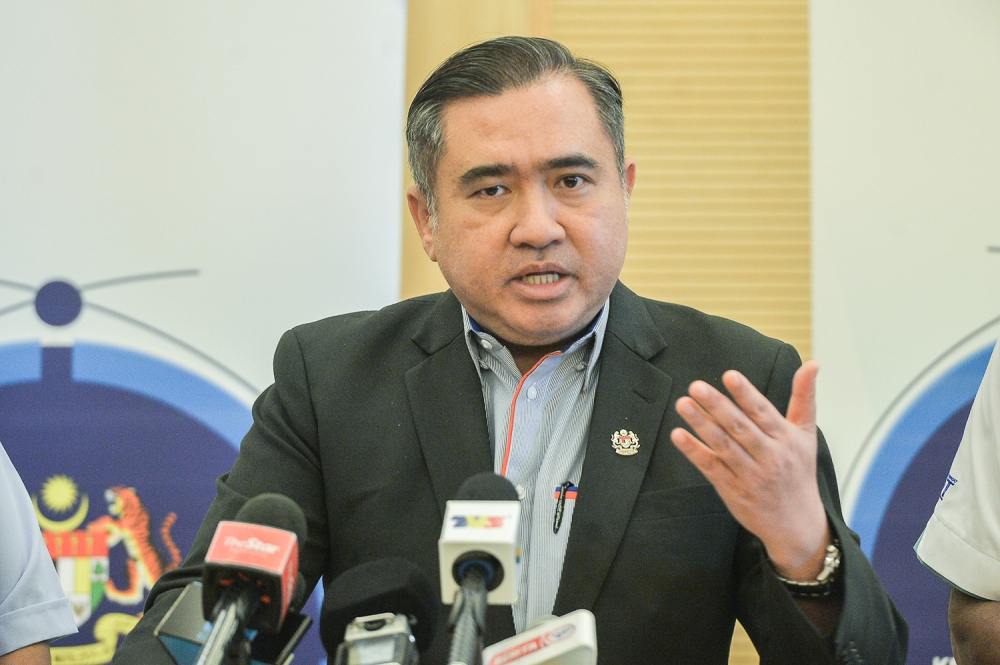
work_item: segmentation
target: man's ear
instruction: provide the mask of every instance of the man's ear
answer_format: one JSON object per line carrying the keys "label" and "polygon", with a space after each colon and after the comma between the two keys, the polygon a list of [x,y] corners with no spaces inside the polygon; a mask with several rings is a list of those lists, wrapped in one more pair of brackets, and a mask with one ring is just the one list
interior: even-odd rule
{"label": "man's ear", "polygon": [[407,204],[425,252],[432,261],[437,261],[434,245],[433,230],[431,222],[431,216],[426,198],[416,186],[410,186],[406,193]]}
{"label": "man's ear", "polygon": [[624,161],[624,183],[627,197],[630,197],[634,187],[636,176],[636,160],[627,157]]}

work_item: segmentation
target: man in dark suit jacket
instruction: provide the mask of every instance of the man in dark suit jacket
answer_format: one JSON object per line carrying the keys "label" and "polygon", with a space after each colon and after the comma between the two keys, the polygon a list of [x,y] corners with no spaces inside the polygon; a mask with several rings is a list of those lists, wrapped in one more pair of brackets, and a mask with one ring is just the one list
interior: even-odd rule
{"label": "man in dark suit jacket", "polygon": [[[254,422],[231,472],[219,480],[218,493],[184,567],[163,577],[150,595],[146,615],[116,655],[115,662],[154,662],[150,632],[185,582],[196,577],[217,521],[232,517],[248,498],[265,491],[287,494],[304,508],[309,526],[300,566],[310,585],[374,558],[406,556],[437,579],[437,543],[444,506],[468,476],[495,468],[482,388],[465,335],[462,309],[502,343],[525,375],[540,359],[580,338],[606,305],[607,318],[577,500],[552,612],[587,608],[595,612],[601,663],[725,663],[735,618],[744,623],[765,663],[903,663],[907,630],[842,519],[830,454],[815,426],[815,363],[801,364],[794,349],[732,322],[673,305],[641,299],[617,282],[627,239],[627,203],[635,178],[635,162],[624,158],[621,93],[611,73],[546,40],[504,37],[455,54],[429,78],[411,105],[407,133],[416,186],[407,199],[429,257],[438,262],[453,291],[399,303],[379,312],[350,314],[296,328],[283,337],[275,356],[275,382],[254,405]],[[486,642],[514,634],[510,609],[490,608]],[[633,456],[616,455],[609,436],[625,427],[642,442]],[[444,663],[448,639],[442,628],[422,662]]]}

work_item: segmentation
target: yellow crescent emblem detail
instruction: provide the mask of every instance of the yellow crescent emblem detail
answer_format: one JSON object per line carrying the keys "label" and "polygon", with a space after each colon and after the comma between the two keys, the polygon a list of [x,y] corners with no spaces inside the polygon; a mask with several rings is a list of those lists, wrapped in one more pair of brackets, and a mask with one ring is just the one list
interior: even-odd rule
{"label": "yellow crescent emblem detail", "polygon": [[74,515],[67,519],[62,521],[57,521],[49,519],[42,514],[38,506],[37,496],[32,495],[32,501],[39,524],[43,530],[58,533],[71,532],[81,525],[86,518],[89,508],[89,497],[85,494],[81,497],[80,506]]}

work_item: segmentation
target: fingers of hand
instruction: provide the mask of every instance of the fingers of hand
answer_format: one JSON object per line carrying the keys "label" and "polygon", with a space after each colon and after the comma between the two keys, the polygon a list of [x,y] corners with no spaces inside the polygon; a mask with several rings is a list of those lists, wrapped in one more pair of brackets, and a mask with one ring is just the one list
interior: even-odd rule
{"label": "fingers of hand", "polygon": [[[733,400],[703,381],[695,381],[689,388],[690,397],[678,398],[675,409],[696,434],[677,428],[671,434],[672,441],[712,484],[735,518],[763,541],[774,561],[792,570],[801,562],[803,550],[811,554],[815,551],[812,523],[825,524],[815,474],[815,389],[816,363],[806,363],[794,377],[787,419],[739,372],[730,371],[723,374],[723,383]],[[821,518],[802,521],[803,508],[811,505],[819,506],[816,512]]]}
{"label": "fingers of hand", "polygon": [[[719,451],[729,447],[730,441],[736,442],[744,451],[752,456],[758,456],[768,444],[767,436],[751,418],[734,402],[703,381],[695,381],[689,389],[690,395],[704,413],[703,431],[692,421],[688,421],[706,444]],[[687,416],[679,409],[679,413],[688,420]],[[682,400],[678,400],[679,408]]]}
{"label": "fingers of hand", "polygon": [[775,498],[772,493],[759,494],[756,490],[756,475],[752,471],[748,473],[734,471],[720,455],[705,445],[685,429],[675,428],[671,433],[671,439],[675,445],[706,478],[713,486],[734,517],[753,533],[763,532],[758,523],[762,515],[770,518],[775,512],[768,506],[774,503]]}
{"label": "fingers of hand", "polygon": [[756,389],[750,381],[737,371],[729,370],[723,376],[723,382],[738,407],[763,433],[772,438],[778,438],[787,427],[786,420],[767,398]]}
{"label": "fingers of hand", "polygon": [[792,424],[802,429],[815,430],[816,416],[816,378],[819,368],[817,361],[811,360],[802,365],[796,372],[793,379],[792,391],[787,414],[787,420]]}
{"label": "fingers of hand", "polygon": [[729,467],[721,460],[717,454],[706,446],[689,432],[681,428],[675,428],[671,433],[671,440],[675,445],[705,476],[716,487],[729,485],[734,480],[735,476]]}
{"label": "fingers of hand", "polygon": [[677,411],[696,432],[697,438],[684,430],[679,430],[698,443],[699,447],[714,453],[719,462],[723,464],[733,473],[741,473],[746,471],[748,466],[754,460],[741,444],[731,438],[710,415],[706,413],[696,401],[689,397],[681,397],[677,403]]}

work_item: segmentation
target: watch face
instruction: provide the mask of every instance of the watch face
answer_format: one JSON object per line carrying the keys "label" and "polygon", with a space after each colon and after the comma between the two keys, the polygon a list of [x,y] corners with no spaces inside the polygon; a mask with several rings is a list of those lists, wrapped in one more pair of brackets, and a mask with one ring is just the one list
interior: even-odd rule
{"label": "watch face", "polygon": [[839,543],[835,542],[827,547],[827,552],[824,561],[824,568],[816,580],[822,582],[835,579],[837,571],[840,565],[841,555],[839,547]]}

